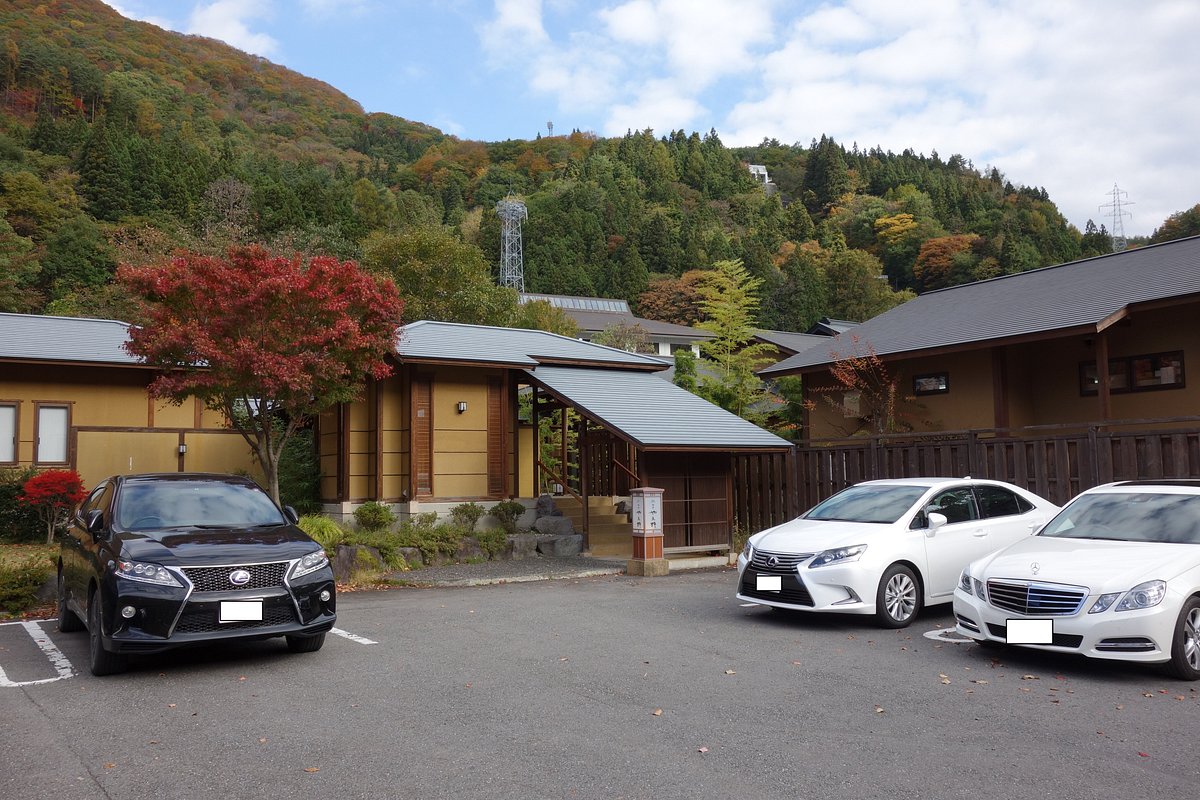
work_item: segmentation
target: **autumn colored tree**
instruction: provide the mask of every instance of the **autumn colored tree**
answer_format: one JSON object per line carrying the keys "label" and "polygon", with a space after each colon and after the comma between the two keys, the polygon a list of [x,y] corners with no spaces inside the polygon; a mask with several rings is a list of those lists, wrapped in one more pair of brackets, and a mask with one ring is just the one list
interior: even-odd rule
{"label": "autumn colored tree", "polygon": [[53,544],[55,530],[64,522],[68,513],[87,496],[80,475],[73,470],[47,470],[30,477],[23,485],[17,501],[24,505],[35,509],[40,519],[45,523],[47,532],[47,544]]}
{"label": "autumn colored tree", "polygon": [[928,239],[922,243],[913,268],[913,274],[919,286],[924,290],[941,289],[971,280],[973,276],[971,270],[978,259],[973,257],[972,249],[980,241],[980,237],[974,234],[961,234]]}
{"label": "autumn colored tree", "polygon": [[392,372],[384,357],[394,352],[403,305],[394,285],[361,271],[356,264],[318,256],[306,261],[273,254],[258,246],[231,249],[224,258],[186,254],[154,267],[120,267],[117,280],[145,302],[144,325],[130,329],[129,353],[162,370],[150,385],[151,395],[179,403],[192,396],[201,399],[209,409],[220,410],[250,445],[264,473],[272,498],[279,501],[279,460],[287,441],[301,425],[329,406],[358,398],[366,377],[383,378]]}
{"label": "autumn colored tree", "polygon": [[[887,366],[870,345],[851,334],[849,352],[841,353],[833,352],[834,360],[830,367],[830,374],[834,381],[832,385],[812,387],[811,393],[820,398],[843,418],[855,421],[858,430],[845,430],[848,435],[864,429],[874,435],[912,431],[919,406],[915,406],[915,398],[902,392],[897,378],[892,375]],[[815,408],[815,399],[807,402],[808,410]]]}
{"label": "autumn colored tree", "polygon": [[708,271],[691,270],[676,278],[662,278],[652,281],[647,289],[638,297],[637,306],[638,315],[644,318],[688,326],[694,325],[702,319],[703,315],[701,308],[702,299],[699,293],[699,287]]}

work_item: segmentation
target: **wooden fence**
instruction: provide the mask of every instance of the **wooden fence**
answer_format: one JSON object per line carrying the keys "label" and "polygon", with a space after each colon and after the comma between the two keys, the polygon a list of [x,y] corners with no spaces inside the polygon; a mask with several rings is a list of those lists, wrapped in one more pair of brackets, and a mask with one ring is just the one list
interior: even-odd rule
{"label": "wooden fence", "polygon": [[966,476],[989,478],[1014,483],[1061,505],[1085,489],[1113,481],[1167,478],[1200,478],[1200,416],[1165,419],[1120,421],[1097,425],[1063,425],[813,441],[797,447],[792,454],[734,456],[733,477],[734,517],[740,529],[753,533],[793,517],[847,486],[866,480],[909,477]]}

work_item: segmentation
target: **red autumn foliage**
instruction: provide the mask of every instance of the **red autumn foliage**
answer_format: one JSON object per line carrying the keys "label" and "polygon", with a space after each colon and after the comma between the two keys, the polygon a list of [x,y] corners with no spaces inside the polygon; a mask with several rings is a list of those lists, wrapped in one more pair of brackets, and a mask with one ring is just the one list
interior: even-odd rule
{"label": "red autumn foliage", "polygon": [[[277,256],[258,246],[232,248],[224,258],[185,253],[162,264],[145,267],[121,266],[117,280],[145,303],[142,326],[131,329],[127,351],[162,370],[149,387],[153,396],[179,402],[198,396],[208,407],[222,411],[253,447],[276,499],[278,458],[285,440],[302,421],[337,403],[352,401],[360,394],[365,377],[384,378],[392,372],[385,359],[393,351],[404,303],[390,280],[379,281],[352,263],[328,257],[301,258]],[[274,428],[282,416],[288,424],[281,436]]]}
{"label": "red autumn foliage", "polygon": [[47,544],[52,543],[56,524],[73,508],[86,497],[86,492],[80,475],[73,470],[48,470],[35,475],[25,482],[18,497],[20,503],[35,508],[41,518],[47,525]]}

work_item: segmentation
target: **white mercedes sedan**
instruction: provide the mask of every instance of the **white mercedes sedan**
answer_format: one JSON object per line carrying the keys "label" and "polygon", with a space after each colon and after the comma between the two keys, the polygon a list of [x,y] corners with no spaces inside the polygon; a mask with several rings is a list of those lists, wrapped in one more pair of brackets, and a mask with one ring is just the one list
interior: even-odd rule
{"label": "white mercedes sedan", "polygon": [[899,628],[910,625],[922,606],[950,602],[964,566],[979,557],[1030,536],[1059,510],[1057,505],[1011,484],[967,477],[882,480],[857,484],[832,496],[796,519],[751,536],[740,557],[737,598],[763,605],[792,610],[873,614],[882,627]]}
{"label": "white mercedes sedan", "polygon": [[979,641],[1003,643],[1105,659],[1164,664],[1168,673],[1183,680],[1200,680],[1200,481],[1161,480],[1115,483],[1087,490],[1070,502],[1037,535],[972,563],[962,572],[953,602],[958,632]]}

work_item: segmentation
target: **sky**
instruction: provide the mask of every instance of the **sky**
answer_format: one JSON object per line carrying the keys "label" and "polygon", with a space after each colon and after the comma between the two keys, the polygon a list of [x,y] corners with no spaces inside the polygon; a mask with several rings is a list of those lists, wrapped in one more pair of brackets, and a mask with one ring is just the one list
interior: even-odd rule
{"label": "sky", "polygon": [[1044,187],[1068,220],[1082,231],[1089,218],[1113,231],[1112,194],[1119,187],[1126,235],[1148,235],[1170,215],[1200,203],[1200,107],[1195,88],[1200,69],[1200,2],[1193,0],[849,0],[398,0],[111,0],[120,13],[176,31],[212,37],[330,84],[373,112],[384,112],[428,124],[461,138],[494,141],[581,130],[614,137],[631,130],[716,132],[727,146],[753,145],[767,138],[805,145],[824,134],[847,146],[963,156],[980,169],[998,168],[1012,183]]}

